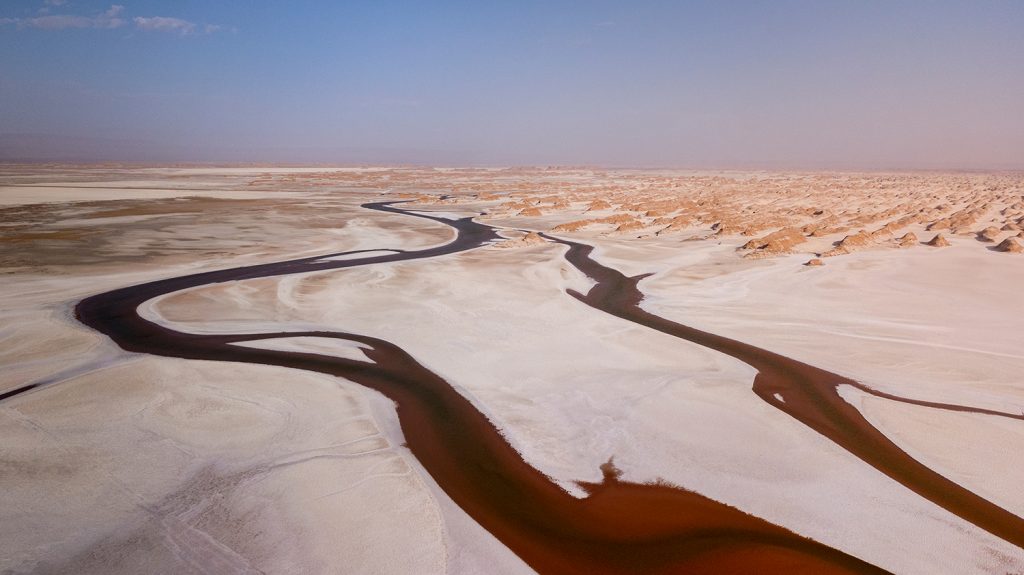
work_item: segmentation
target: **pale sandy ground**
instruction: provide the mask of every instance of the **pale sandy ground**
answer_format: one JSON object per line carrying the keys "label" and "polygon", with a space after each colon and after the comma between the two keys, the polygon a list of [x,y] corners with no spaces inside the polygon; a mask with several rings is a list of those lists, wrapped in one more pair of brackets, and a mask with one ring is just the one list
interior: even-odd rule
{"label": "pale sandy ground", "polygon": [[[86,295],[128,284],[209,269],[338,251],[386,246],[413,249],[445,241],[451,233],[388,215],[356,213],[351,198],[338,229],[318,230],[315,251],[270,249],[252,259],[236,256],[182,264],[174,253],[159,254],[166,263],[144,271],[125,265],[70,270],[71,277],[31,270],[0,277],[4,298],[0,335],[0,391],[39,381],[56,383],[0,404],[0,573],[336,573],[409,573],[486,572],[498,565],[505,572],[529,572],[519,560],[445,498],[404,448],[391,403],[361,387],[332,378],[265,366],[227,365],[131,355],[73,322],[73,304]],[[238,232],[225,224],[214,235]],[[385,229],[377,220],[401,221]],[[151,198],[148,190],[137,190],[135,197]],[[36,199],[59,201],[60,195]]]}
{"label": "pale sandy ground", "polygon": [[[1004,559],[1020,566],[1018,551],[910,493],[760,401],[749,390],[752,370],[716,353],[599,314],[567,298],[563,288],[587,285],[556,258],[560,248],[544,246],[520,251],[492,250],[429,262],[410,262],[328,274],[315,274],[283,288],[278,280],[262,280],[254,286],[203,289],[163,300],[155,309],[195,331],[264,331],[277,325],[296,330],[334,327],[386,338],[410,351],[469,395],[507,434],[528,461],[572,489],[572,480],[599,480],[598,466],[613,455],[630,480],[647,481],[663,478],[724,501],[900,572],[926,572],[935,565],[956,566],[956,572],[998,572]],[[1000,454],[1012,453],[1024,436],[997,437]],[[1007,488],[1008,508],[1021,510],[1018,494]],[[216,309],[223,320],[213,325],[203,320]],[[890,544],[893,533],[911,534],[897,546]],[[273,323],[266,321],[265,309],[274,306]]]}
{"label": "pale sandy ground", "polygon": [[259,199],[288,197],[287,193],[273,193],[265,192],[183,189],[172,189],[151,187],[134,189],[104,189],[97,186],[90,186],[86,189],[75,187],[32,185],[34,186],[0,186],[0,205],[20,205],[34,203],[52,203],[144,199],[150,200],[192,197],[213,197],[229,199]]}
{"label": "pale sandy ground", "polygon": [[[1020,288],[1024,283],[1024,262],[1008,264],[1003,254],[978,252],[973,246],[958,244],[941,253],[923,248],[900,252],[862,252],[834,261],[822,268],[803,267],[799,258],[788,258],[743,271],[697,281],[666,275],[645,283],[647,309],[697,327],[739,339],[845,375],[880,390],[907,397],[991,409],[1016,414],[1024,413],[1024,336],[1021,331],[1024,308]],[[848,398],[865,412],[869,419],[912,454],[966,487],[1019,514],[1024,514],[1024,492],[1020,491],[1021,463],[1008,455],[1024,445],[1024,425],[1017,421],[983,415],[947,412],[882,400],[851,389]]]}
{"label": "pale sandy ground", "polygon": [[[343,225],[305,231],[307,243],[296,249],[294,225],[243,219],[220,225],[219,237],[251,224],[282,240],[241,261],[244,244],[190,263],[187,248],[161,252],[157,241],[144,265],[118,260],[104,267],[51,266],[0,275],[4,296],[0,337],[0,391],[62,374],[62,381],[0,405],[0,572],[160,573],[227,572],[520,573],[530,570],[450,502],[404,449],[391,402],[354,384],[292,370],[131,356],[72,322],[69,309],[82,296],[146,279],[344,249],[415,248],[442,242],[451,235],[438,224],[356,211],[354,197],[335,206]],[[752,395],[752,369],[722,355],[599,313],[565,295],[566,287],[585,291],[590,284],[561,259],[562,248],[551,244],[517,249],[488,248],[438,259],[212,286],[168,296],[145,306],[147,316],[194,332],[338,329],[389,339],[451,382],[495,422],[529,462],[578,495],[577,480],[600,480],[598,466],[612,456],[629,481],[667,479],[900,573],[1001,573],[1024,571],[1024,553],[920,498]],[[736,256],[734,242],[604,236],[599,229],[572,235],[599,244],[597,258],[628,273],[659,272],[641,284],[649,311],[830,369],[891,393],[1020,412],[1024,407],[1020,285],[1024,277],[1024,257],[981,250],[974,239],[954,237],[952,249],[867,250],[831,259],[821,268],[804,268],[805,254],[751,262]],[[1014,513],[1024,514],[1016,456],[1024,442],[1022,423],[901,405],[844,389],[844,395],[909,453]],[[199,178],[260,177],[270,169],[205,170],[165,170],[162,174]],[[258,344],[328,352],[339,342],[295,338]],[[492,222],[544,230],[568,218],[493,218]],[[270,180],[318,172],[274,172]],[[160,179],[151,172],[126,176],[138,181]],[[423,175],[396,173],[421,186]],[[167,237],[195,230],[170,226]],[[337,353],[360,359],[354,345]]]}

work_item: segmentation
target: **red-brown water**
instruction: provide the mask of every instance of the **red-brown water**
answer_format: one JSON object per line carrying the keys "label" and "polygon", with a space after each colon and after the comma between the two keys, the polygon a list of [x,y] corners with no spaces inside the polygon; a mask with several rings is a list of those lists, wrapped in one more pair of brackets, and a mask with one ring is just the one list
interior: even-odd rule
{"label": "red-brown water", "polygon": [[[340,332],[285,332],[260,334],[194,335],[151,323],[137,314],[139,305],[155,297],[188,288],[230,281],[438,257],[482,246],[497,238],[493,228],[465,219],[454,221],[406,212],[388,203],[366,204],[369,209],[425,217],[452,226],[458,234],[451,243],[432,248],[337,261],[323,261],[336,254],[189,275],[132,286],[86,298],[76,308],[77,317],[128,351],[180,358],[276,365],[339,376],[380,392],[394,401],[409,450],[453,501],[537,571],[547,573],[876,573],[884,571],[859,559],[692,492],[667,486],[623,482],[611,462],[605,466],[603,483],[585,485],[588,497],[575,498],[522,459],[490,421],[441,377],[422,366],[409,353],[384,340]],[[836,386],[849,380],[741,343],[682,326],[641,310],[636,281],[591,260],[589,246],[562,241],[569,245],[568,260],[599,282],[588,294],[572,294],[595,308],[738,357],[759,369],[754,391],[765,400],[828,437],[874,467],[961,516],[1019,545],[1019,519],[925,468],[890,443],[834,392]],[[316,354],[259,349],[231,345],[238,342],[296,336],[340,338],[369,346],[370,363]],[[783,395],[785,403],[774,400],[774,392]],[[10,397],[32,386],[6,393]]]}
{"label": "red-brown water", "polygon": [[936,504],[991,533],[1024,549],[1024,520],[953,482],[914,459],[868,422],[862,414],[839,395],[839,386],[848,385],[888,399],[929,407],[1022,419],[1019,415],[977,408],[908,399],[876,391],[850,379],[741,342],[689,327],[645,311],[639,304],[644,297],[636,285],[646,276],[628,277],[595,261],[591,256],[594,247],[560,239],[548,238],[568,246],[566,259],[598,283],[585,295],[573,292],[573,296],[590,306],[621,318],[729,355],[757,369],[753,390],[761,399],[813,429],[871,466]]}

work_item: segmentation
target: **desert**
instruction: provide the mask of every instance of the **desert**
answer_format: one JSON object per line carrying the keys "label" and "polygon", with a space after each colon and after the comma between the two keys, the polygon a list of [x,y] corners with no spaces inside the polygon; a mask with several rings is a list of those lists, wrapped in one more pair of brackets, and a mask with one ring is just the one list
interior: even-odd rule
{"label": "desert", "polygon": [[1024,575],[1024,87],[1024,2],[943,0],[886,2],[757,1],[331,2],[105,2],[101,0],[8,0],[0,5],[0,575]]}
{"label": "desert", "polygon": [[810,172],[608,169],[583,167],[501,168],[52,165],[12,164],[0,169],[0,283],[4,297],[0,358],[0,542],[0,572],[21,573],[329,573],[732,572],[756,567],[762,572],[1012,573],[1024,569],[1024,509],[1015,454],[1024,443],[1024,362],[1020,334],[1024,264],[1017,241],[1024,222],[1024,177],[1014,172]]}

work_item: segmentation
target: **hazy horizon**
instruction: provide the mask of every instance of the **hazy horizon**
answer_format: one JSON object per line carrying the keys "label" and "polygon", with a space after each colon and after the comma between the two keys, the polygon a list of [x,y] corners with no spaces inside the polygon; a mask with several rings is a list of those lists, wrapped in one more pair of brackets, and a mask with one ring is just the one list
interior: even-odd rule
{"label": "hazy horizon", "polygon": [[0,160],[332,164],[557,165],[729,169],[1024,170],[1024,2],[697,3],[524,2],[495,7],[454,1],[429,6],[408,2],[343,3],[309,2],[243,8],[228,3],[96,2],[64,0],[6,2],[0,14]]}

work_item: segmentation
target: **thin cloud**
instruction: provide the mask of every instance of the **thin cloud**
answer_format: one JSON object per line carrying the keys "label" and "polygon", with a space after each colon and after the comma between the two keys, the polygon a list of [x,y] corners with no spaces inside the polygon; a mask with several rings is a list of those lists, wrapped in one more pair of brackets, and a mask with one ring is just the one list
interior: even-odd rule
{"label": "thin cloud", "polygon": [[[99,29],[112,29],[121,27],[128,22],[118,16],[123,12],[123,5],[112,5],[108,10],[93,16],[66,14],[50,14],[27,18],[0,18],[0,24],[14,24],[20,28],[30,28],[46,30],[84,29],[90,28]],[[61,6],[64,2],[46,2],[47,7],[52,6]]]}
{"label": "thin cloud", "polygon": [[66,0],[44,0],[44,6],[39,9],[38,12],[40,14],[49,14],[52,8],[58,7],[66,4]]}
{"label": "thin cloud", "polygon": [[[114,4],[104,12],[91,16],[68,14],[46,14],[30,18],[0,18],[0,25],[12,24],[20,28],[28,28],[44,30],[87,29],[116,29],[132,23],[137,30],[167,32],[182,35],[189,35],[197,33],[211,34],[222,29],[221,25],[207,24],[200,24],[175,17],[159,16],[146,17],[140,16],[128,20],[122,17],[125,9],[122,5]],[[66,0],[45,0],[44,10],[66,4]]]}
{"label": "thin cloud", "polygon": [[179,33],[184,35],[193,33],[196,28],[196,24],[179,18],[155,16],[156,17],[135,17],[133,20],[137,29],[145,30],[166,31]]}
{"label": "thin cloud", "polygon": [[89,28],[96,27],[93,18],[81,16],[65,15],[49,15],[25,19],[18,20],[18,26],[48,30],[59,30],[77,28]]}
{"label": "thin cloud", "polygon": [[140,30],[168,32],[183,35],[189,35],[197,33],[210,34],[214,33],[223,29],[223,26],[212,24],[201,24],[174,17],[155,16],[153,17],[138,17],[132,18],[136,28]]}

